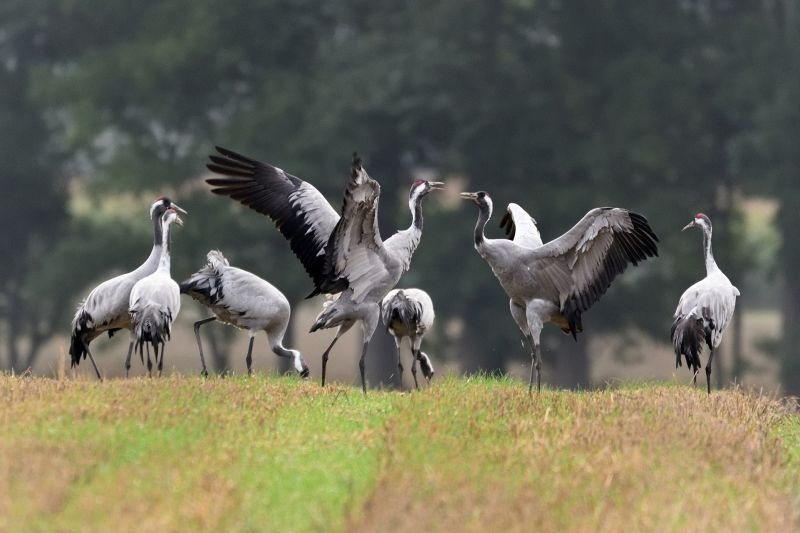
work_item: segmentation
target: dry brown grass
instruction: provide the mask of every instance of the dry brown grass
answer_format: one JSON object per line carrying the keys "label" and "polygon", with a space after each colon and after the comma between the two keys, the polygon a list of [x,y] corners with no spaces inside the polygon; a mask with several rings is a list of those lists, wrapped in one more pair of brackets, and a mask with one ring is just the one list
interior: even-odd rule
{"label": "dry brown grass", "polygon": [[735,390],[712,393],[680,386],[642,385],[585,393],[548,390],[531,398],[518,382],[488,379],[443,379],[420,393],[409,394],[375,391],[365,398],[356,390],[272,377],[201,379],[176,376],[160,380],[136,379],[104,382],[0,377],[0,530],[108,530],[167,531],[194,530],[532,530],[792,530],[799,526],[795,497],[800,494],[800,422],[777,401]]}
{"label": "dry brown grass", "polygon": [[784,467],[782,446],[773,430],[789,414],[777,401],[736,391],[717,392],[711,395],[684,387],[651,387],[575,394],[547,391],[530,399],[520,386],[496,387],[477,399],[468,386],[460,392],[437,387],[416,401],[430,407],[411,406],[398,412],[389,443],[390,459],[362,517],[351,522],[352,529],[366,531],[500,530],[504,531],[739,530],[788,531],[798,527],[798,511],[791,500],[798,487]]}

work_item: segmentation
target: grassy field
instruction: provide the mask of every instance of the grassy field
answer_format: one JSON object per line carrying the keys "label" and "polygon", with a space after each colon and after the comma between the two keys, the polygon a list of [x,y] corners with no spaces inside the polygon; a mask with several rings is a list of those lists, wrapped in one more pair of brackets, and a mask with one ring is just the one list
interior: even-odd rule
{"label": "grassy field", "polygon": [[742,530],[787,531],[800,526],[800,418],[778,401],[737,391],[706,393],[683,385],[641,384],[594,392],[543,391],[530,397],[521,383],[487,378],[443,378],[419,394],[373,391],[365,397],[355,389],[264,375],[208,379],[180,377],[93,382],[0,376],[0,529],[14,531],[91,530],[259,530],[282,531],[345,530],[625,530]]}

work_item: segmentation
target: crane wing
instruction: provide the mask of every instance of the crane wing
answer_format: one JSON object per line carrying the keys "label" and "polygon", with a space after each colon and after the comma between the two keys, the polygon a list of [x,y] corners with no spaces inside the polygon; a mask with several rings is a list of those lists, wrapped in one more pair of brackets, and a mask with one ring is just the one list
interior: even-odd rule
{"label": "crane wing", "polygon": [[341,217],[331,235],[326,250],[325,275],[334,285],[352,288],[353,292],[353,300],[358,303],[362,301],[369,289],[388,275],[387,256],[377,223],[377,215],[380,192],[380,185],[367,174],[358,157],[354,155],[351,175],[345,191]]}
{"label": "crane wing", "polygon": [[623,209],[606,207],[591,210],[572,228],[562,236],[530,252],[528,262],[535,262],[537,270],[544,277],[551,281],[556,291],[562,312],[568,319],[572,332],[580,323],[580,313],[587,310],[603,295],[614,279],[626,269],[630,262],[635,265],[649,257],[658,256],[657,245],[658,239],[643,216]]}
{"label": "crane wing", "polygon": [[736,301],[739,291],[727,279],[723,280],[708,277],[686,289],[680,299],[675,314],[675,319],[681,319],[694,312],[696,316],[713,322],[712,333],[712,338],[721,338],[722,332],[724,332],[734,313]]}
{"label": "crane wing", "polygon": [[213,187],[212,193],[227,196],[270,218],[288,241],[292,250],[314,282],[316,288],[314,294],[326,291],[326,281],[323,273],[325,261],[325,247],[340,217],[318,190],[311,184],[272,165],[249,158],[225,148],[215,147],[219,155],[210,155],[209,170],[227,177],[221,178],[210,178],[205,181]]}
{"label": "crane wing", "polygon": [[541,237],[536,225],[536,222],[522,207],[515,203],[509,203],[507,207],[506,213],[500,223],[500,227],[505,230],[507,237],[516,244],[525,248],[537,248],[543,244]]}

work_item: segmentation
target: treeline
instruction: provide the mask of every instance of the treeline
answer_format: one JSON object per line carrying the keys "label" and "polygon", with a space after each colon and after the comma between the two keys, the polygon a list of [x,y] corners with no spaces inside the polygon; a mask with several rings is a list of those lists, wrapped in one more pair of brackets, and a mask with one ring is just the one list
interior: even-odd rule
{"label": "treeline", "polygon": [[[408,1],[231,0],[223,5],[207,0],[120,1],[6,0],[0,10],[0,168],[3,179],[0,284],[0,331],[4,345],[2,366],[20,371],[31,365],[47,338],[67,330],[74,304],[89,284],[113,265],[135,264],[148,228],[139,211],[165,189],[204,215],[187,220],[174,270],[177,277],[197,266],[209,246],[223,246],[231,259],[270,278],[297,302],[310,285],[280,237],[260,220],[210,195],[199,180],[206,155],[216,143],[256,155],[312,180],[331,199],[339,198],[351,151],[357,148],[383,186],[382,223],[385,233],[408,223],[404,203],[391,199],[405,192],[413,172],[428,167],[468,188],[489,190],[497,203],[520,202],[536,217],[545,238],[559,235],[594,205],[620,205],[646,214],[662,240],[662,259],[622,279],[586,319],[589,331],[638,328],[665,339],[678,294],[700,273],[699,246],[688,245],[677,230],[698,210],[714,218],[716,256],[740,287],[748,272],[759,267],[757,245],[744,239],[739,198],[750,194],[780,201],[776,225],[784,241],[773,266],[785,327],[779,348],[785,389],[800,392],[800,359],[794,354],[800,335],[793,325],[800,316],[800,248],[791,245],[800,220],[800,155],[796,140],[800,131],[800,2],[791,0],[727,1],[452,0]],[[427,232],[404,285],[419,285],[433,293],[441,323],[459,317],[464,333],[455,339],[442,334],[439,353],[461,359],[467,369],[501,370],[510,359],[527,357],[496,281],[470,247],[474,209],[452,209],[430,200],[426,207]],[[587,336],[556,363],[562,385],[587,384]],[[551,347],[562,339],[550,332]]]}

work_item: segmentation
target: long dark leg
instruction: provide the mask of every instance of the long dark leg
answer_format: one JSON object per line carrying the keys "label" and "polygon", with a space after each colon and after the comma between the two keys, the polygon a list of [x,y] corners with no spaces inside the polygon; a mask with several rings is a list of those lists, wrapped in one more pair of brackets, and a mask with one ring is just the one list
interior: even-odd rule
{"label": "long dark leg", "polygon": [[707,380],[707,391],[710,396],[710,378],[712,370],[712,363],[715,351],[714,348],[711,348],[709,358],[705,369]]}
{"label": "long dark leg", "polygon": [[158,364],[158,376],[161,377],[162,373],[164,355],[165,347],[165,343],[161,343],[161,352]]}
{"label": "long dark leg", "polygon": [[152,369],[153,365],[151,361],[150,352],[150,345],[146,343],[147,361],[148,376],[152,378]]}
{"label": "long dark leg", "polygon": [[403,376],[404,368],[402,364],[401,355],[401,340],[395,339],[397,354],[397,364],[399,376],[400,389],[403,390]]}
{"label": "long dark leg", "polygon": [[198,346],[201,362],[202,367],[201,376],[206,377],[208,376],[207,366],[206,365],[203,350],[201,339],[199,331],[201,325],[216,320],[216,317],[210,317],[205,319],[200,320],[194,323],[194,329],[196,340]]}
{"label": "long dark leg", "polygon": [[365,359],[369,343],[367,340],[363,345],[362,354],[359,361],[359,367],[363,392],[366,396],[367,391],[366,387],[365,372]]}
{"label": "long dark leg", "polygon": [[413,378],[416,391],[419,390],[417,375],[417,360],[419,356],[419,350],[414,350],[412,345],[412,362],[411,371]]}
{"label": "long dark leg", "polygon": [[339,338],[339,334],[337,334],[324,352],[322,356],[322,371],[321,384],[324,388],[326,379],[326,367],[329,355],[329,353]]}
{"label": "long dark leg", "polygon": [[533,382],[534,370],[536,371],[537,393],[541,391],[541,363],[540,350],[539,346],[531,342],[532,350],[531,356],[532,358],[529,381],[529,394],[533,393],[532,392],[532,386]]}
{"label": "long dark leg", "polygon": [[131,359],[134,347],[134,341],[131,341],[129,345],[129,350],[128,348],[127,356],[125,361],[126,377],[127,379],[129,376],[129,372],[131,365]]}
{"label": "long dark leg", "polygon": [[249,343],[246,358],[246,363],[247,367],[248,375],[252,375],[252,353],[254,342],[255,337],[251,335]]}
{"label": "long dark leg", "polygon": [[91,352],[88,347],[87,345],[86,348],[86,352],[93,366],[96,373],[97,377],[100,381],[104,381],[100,373],[93,356]]}

